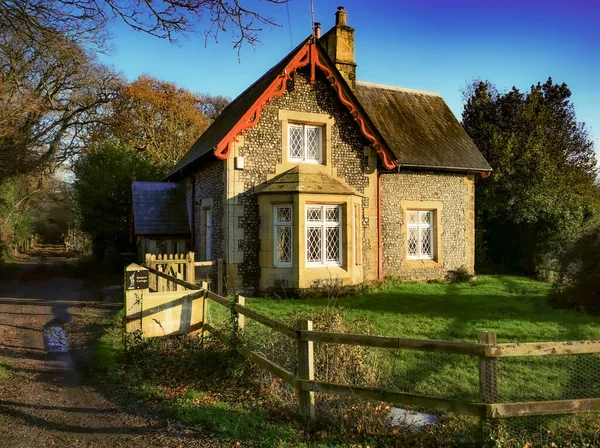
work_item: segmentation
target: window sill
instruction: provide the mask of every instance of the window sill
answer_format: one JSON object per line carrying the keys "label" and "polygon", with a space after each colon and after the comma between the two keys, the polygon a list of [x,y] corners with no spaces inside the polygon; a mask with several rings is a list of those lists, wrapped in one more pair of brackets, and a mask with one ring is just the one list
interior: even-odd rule
{"label": "window sill", "polygon": [[435,260],[431,259],[413,259],[411,260],[405,260],[402,265],[404,268],[411,269],[441,269],[442,265]]}

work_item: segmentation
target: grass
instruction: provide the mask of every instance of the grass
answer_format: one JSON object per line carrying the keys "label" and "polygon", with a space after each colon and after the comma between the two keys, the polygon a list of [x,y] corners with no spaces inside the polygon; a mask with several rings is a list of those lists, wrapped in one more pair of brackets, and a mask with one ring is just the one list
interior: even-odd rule
{"label": "grass", "polygon": [[600,317],[582,315],[572,310],[556,309],[550,306],[547,300],[552,285],[525,278],[509,276],[481,276],[475,281],[457,284],[447,283],[401,283],[383,290],[353,297],[342,297],[334,299],[275,300],[267,298],[247,298],[247,306],[270,317],[283,318],[299,313],[311,312],[332,303],[343,308],[348,317],[368,320],[379,335],[402,337],[476,341],[478,331],[497,331],[499,342],[549,341],[556,340],[600,339]]}
{"label": "grass", "polygon": [[[123,343],[121,329],[122,313],[112,318],[112,324],[97,346],[96,366],[111,381],[119,384],[139,400],[159,409],[165,416],[210,431],[217,439],[233,445],[239,440],[246,446],[344,446],[350,441],[326,428],[308,430],[264,390],[249,381],[254,373],[247,362],[232,358],[231,352],[210,352],[182,339],[159,338],[143,341],[126,353]],[[426,284],[390,283],[378,290],[367,291],[359,296],[328,299],[277,300],[266,298],[247,298],[247,306],[261,313],[292,324],[299,316],[307,317],[333,304],[339,307],[349,323],[348,328],[363,328],[366,321],[374,334],[403,337],[474,341],[479,331],[496,331],[500,342],[550,341],[585,339],[600,339],[600,318],[552,308],[547,299],[552,287],[548,284],[512,276],[481,276],[475,281],[461,284],[433,283]],[[596,355],[577,355],[566,357],[536,357],[498,360],[499,401],[518,401],[594,397],[600,397],[600,357]],[[384,362],[378,367],[386,379],[384,388],[426,395],[479,401],[479,361],[477,357],[397,350],[385,350]],[[452,425],[462,425],[462,420],[447,416],[444,424],[431,431],[372,435],[381,438],[381,444],[365,438],[351,439],[375,446],[388,446],[399,437],[408,437],[399,446],[462,446],[475,444],[469,425],[454,430]],[[505,446],[522,446],[517,440],[529,440],[530,434],[555,440],[571,440],[579,429],[595,434],[599,419],[591,414],[587,423],[578,417],[543,417],[516,421],[515,431],[524,426],[533,431]],[[227,319],[227,309],[210,302],[210,317],[215,321]],[[247,326],[256,325],[246,334],[269,339],[273,334],[252,333],[263,327],[247,319]],[[273,361],[278,361],[276,352],[268,352]],[[581,446],[570,442],[557,446]],[[547,442],[533,446],[553,446]]]}
{"label": "grass", "polygon": [[[525,278],[509,276],[481,276],[477,280],[466,283],[399,283],[385,289],[357,296],[327,299],[277,300],[265,298],[248,298],[247,305],[252,309],[275,318],[293,322],[297,315],[307,315],[331,304],[341,307],[348,320],[366,320],[372,325],[376,334],[397,337],[476,341],[477,333],[483,331],[496,331],[499,342],[556,341],[600,339],[600,317],[580,314],[572,310],[554,309],[547,301],[552,285]],[[504,401],[518,401],[571,398],[600,397],[600,355],[580,355],[569,357],[535,357],[503,359],[498,360],[498,383],[500,399]],[[456,355],[396,350],[388,350],[390,387],[397,390],[449,398],[477,401],[479,393],[478,358]]]}
{"label": "grass", "polygon": [[[94,367],[103,377],[127,390],[131,395],[156,409],[166,417],[176,419],[189,426],[200,425],[203,431],[210,431],[217,440],[228,442],[245,441],[244,446],[260,446],[268,447],[303,446],[298,423],[292,420],[281,421],[265,412],[264,399],[247,380],[248,376],[244,370],[245,362],[238,360],[234,365],[227,358],[231,353],[222,354],[208,360],[198,347],[199,340],[186,341],[184,346],[174,338],[145,340],[132,345],[128,353],[125,349],[121,327],[123,316],[123,310],[109,319],[107,330],[97,344]],[[238,376],[241,386],[232,381],[232,376]],[[239,372],[230,370],[231,366],[242,368]]]}
{"label": "grass", "polygon": [[11,365],[3,360],[1,358],[0,360],[0,381],[1,381],[7,378],[11,369]]}

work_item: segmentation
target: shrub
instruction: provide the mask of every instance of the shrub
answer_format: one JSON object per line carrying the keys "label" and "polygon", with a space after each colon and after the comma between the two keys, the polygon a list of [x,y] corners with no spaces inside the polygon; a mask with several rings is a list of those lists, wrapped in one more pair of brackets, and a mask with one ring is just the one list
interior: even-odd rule
{"label": "shrub", "polygon": [[469,281],[474,278],[474,275],[468,270],[466,266],[463,265],[457,269],[449,271],[446,275],[446,280],[452,283],[464,283]]}
{"label": "shrub", "polygon": [[564,253],[560,260],[560,268],[555,297],[562,303],[574,306],[584,311],[600,313],[600,223],[591,230],[574,243],[570,249]]}

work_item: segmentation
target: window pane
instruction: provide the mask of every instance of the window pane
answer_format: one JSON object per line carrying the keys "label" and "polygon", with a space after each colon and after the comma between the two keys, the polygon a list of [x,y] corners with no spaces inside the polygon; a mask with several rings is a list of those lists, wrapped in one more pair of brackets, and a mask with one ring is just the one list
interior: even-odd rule
{"label": "window pane", "polygon": [[421,231],[421,255],[424,257],[429,257],[432,255],[431,252],[432,245],[431,244],[431,229],[429,228],[422,228]]}
{"label": "window pane", "polygon": [[418,229],[414,228],[407,228],[407,249],[409,257],[418,257]]}
{"label": "window pane", "polygon": [[308,207],[307,210],[307,220],[313,222],[321,222],[322,220],[322,207]]}
{"label": "window pane", "polygon": [[418,216],[418,212],[416,211],[408,211],[407,214],[407,221],[409,225],[417,225],[419,221]]}
{"label": "window pane", "polygon": [[420,212],[420,220],[421,224],[428,225],[432,224],[431,223],[431,217],[432,213],[429,211],[422,211],[424,212]]}
{"label": "window pane", "polygon": [[326,208],[326,221],[328,222],[332,222],[339,223],[339,207],[335,206],[337,207],[330,207]]}
{"label": "window pane", "polygon": [[277,232],[277,261],[283,263],[291,263],[292,259],[292,249],[291,226],[279,226],[276,228]]}
{"label": "window pane", "polygon": [[318,127],[306,127],[306,160],[321,161],[321,129]]}
{"label": "window pane", "polygon": [[322,227],[308,227],[307,232],[307,262],[322,262]]}
{"label": "window pane", "polygon": [[339,243],[340,241],[340,231],[339,227],[327,227],[326,230],[326,262],[338,262],[340,259]]}
{"label": "window pane", "polygon": [[287,206],[283,207],[277,207],[277,222],[283,223],[287,223],[292,221],[292,211],[291,207]]}
{"label": "window pane", "polygon": [[303,126],[289,125],[289,157],[293,159],[303,159]]}

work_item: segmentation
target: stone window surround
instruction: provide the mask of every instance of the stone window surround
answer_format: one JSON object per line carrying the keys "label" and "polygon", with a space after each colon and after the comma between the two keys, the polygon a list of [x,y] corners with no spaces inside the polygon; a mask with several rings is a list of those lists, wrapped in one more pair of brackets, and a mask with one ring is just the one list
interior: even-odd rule
{"label": "stone window surround", "polygon": [[[260,234],[261,248],[259,259],[261,270],[261,290],[273,287],[275,280],[286,279],[290,288],[309,288],[314,281],[338,279],[345,285],[351,284],[361,266],[354,263],[355,244],[362,245],[362,229],[360,225],[353,229],[355,208],[360,206],[361,197],[353,195],[293,194],[265,194],[259,196],[259,206],[261,218]],[[306,257],[306,238],[300,238],[306,234],[306,222],[303,218],[306,213],[306,206],[311,204],[326,205],[341,205],[342,251],[342,265],[307,266]],[[277,267],[274,262],[275,240],[273,236],[274,228],[273,224],[275,205],[283,205],[293,203],[292,234],[293,241],[292,258],[292,265],[288,267]]]}
{"label": "stone window surround", "polygon": [[285,171],[301,163],[307,163],[291,160],[289,160],[288,153],[289,139],[288,124],[295,124],[322,126],[321,138],[322,136],[322,158],[320,164],[314,164],[331,168],[331,138],[332,128],[335,121],[333,117],[327,114],[323,114],[307,112],[302,112],[280,109],[278,115],[281,122],[282,154],[282,170]]}
{"label": "stone window surround", "polygon": [[212,261],[206,259],[206,222],[206,215],[205,211],[208,209],[212,209],[213,205],[213,198],[206,198],[199,201],[200,209],[200,233],[199,237],[200,245],[200,261]]}
{"label": "stone window surround", "polygon": [[[426,268],[438,269],[443,267],[442,237],[443,231],[442,217],[443,211],[443,201],[416,201],[400,200],[402,217],[401,236],[404,246],[404,253],[402,256],[402,267],[409,269]],[[433,233],[432,237],[433,247],[433,259],[408,259],[406,250],[407,238],[407,210],[429,211],[433,211]]]}

